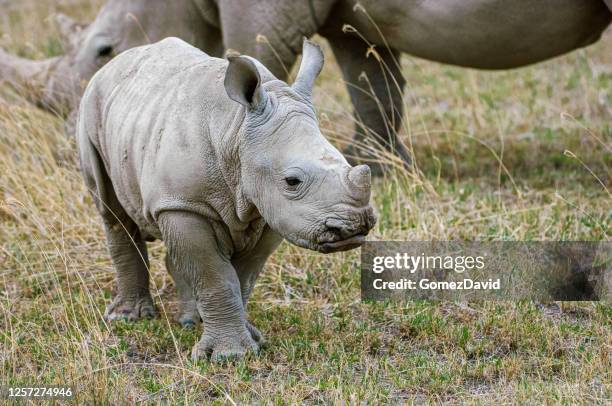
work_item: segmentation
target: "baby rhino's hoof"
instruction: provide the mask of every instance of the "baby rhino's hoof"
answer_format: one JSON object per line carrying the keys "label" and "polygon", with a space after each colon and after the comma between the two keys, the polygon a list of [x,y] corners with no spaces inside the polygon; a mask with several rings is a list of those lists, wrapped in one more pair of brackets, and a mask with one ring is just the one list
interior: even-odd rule
{"label": "baby rhino's hoof", "polygon": [[147,295],[141,298],[125,299],[118,295],[106,309],[104,316],[105,319],[109,321],[120,320],[135,321],[144,318],[152,318],[156,316],[156,310],[151,297]]}
{"label": "baby rhino's hoof", "polygon": [[183,306],[183,309],[181,309],[181,313],[178,320],[182,327],[187,328],[195,328],[200,322],[201,324],[201,319],[196,307],[195,304],[192,306]]}
{"label": "baby rhino's hoof", "polygon": [[192,360],[205,359],[210,357],[211,361],[217,362],[234,360],[242,358],[249,352],[259,353],[259,345],[252,337],[250,332],[245,329],[236,335],[225,335],[221,337],[214,337],[204,333],[200,341],[194,347],[192,351]]}
{"label": "baby rhino's hoof", "polygon": [[248,321],[246,321],[246,325],[247,329],[250,334],[252,339],[257,343],[260,348],[262,348],[266,346],[266,342],[261,332],[254,326]]}

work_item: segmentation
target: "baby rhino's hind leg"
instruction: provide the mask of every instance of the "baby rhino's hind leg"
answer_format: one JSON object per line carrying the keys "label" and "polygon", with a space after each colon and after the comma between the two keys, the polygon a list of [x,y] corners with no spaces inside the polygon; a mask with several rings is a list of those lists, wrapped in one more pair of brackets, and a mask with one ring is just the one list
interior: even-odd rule
{"label": "baby rhino's hind leg", "polygon": [[117,273],[117,295],[105,311],[104,317],[109,320],[125,319],[131,321],[144,317],[153,317],[156,313],[155,309],[149,290],[149,266],[146,245],[137,226],[126,213],[117,198],[110,180],[95,148],[85,137],[80,137],[79,144],[81,167],[86,185],[90,191],[103,220],[107,242],[112,261]]}
{"label": "baby rhino's hind leg", "polygon": [[139,230],[133,222],[125,216],[121,222],[105,220],[104,223],[110,254],[117,273],[117,295],[105,311],[105,318],[109,320],[116,320],[120,319],[134,321],[143,318],[151,318],[157,314],[149,290],[148,258],[146,244],[142,239]]}

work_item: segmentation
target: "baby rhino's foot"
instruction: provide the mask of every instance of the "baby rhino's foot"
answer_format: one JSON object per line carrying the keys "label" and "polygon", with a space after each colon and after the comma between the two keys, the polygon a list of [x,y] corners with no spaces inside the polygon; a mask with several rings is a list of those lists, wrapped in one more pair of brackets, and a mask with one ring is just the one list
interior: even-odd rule
{"label": "baby rhino's foot", "polygon": [[201,323],[201,319],[198,311],[195,308],[190,310],[182,309],[179,318],[179,322],[183,328],[194,328],[197,324]]}
{"label": "baby rhino's foot", "polygon": [[152,318],[156,316],[156,310],[152,298],[148,295],[137,298],[124,298],[118,295],[106,309],[104,316],[105,319],[110,321],[119,320],[135,321],[141,318]]}
{"label": "baby rhino's foot", "polygon": [[266,342],[261,332],[247,320],[246,323],[246,327],[250,334],[251,334],[251,338],[258,344],[260,348],[264,347],[266,344]]}
{"label": "baby rhino's foot", "polygon": [[203,359],[210,357],[211,361],[219,361],[240,359],[245,356],[247,352],[259,353],[259,344],[252,338],[252,334],[246,327],[235,333],[225,333],[220,336],[209,334],[205,331],[202,336],[201,340],[192,349],[192,360]]}

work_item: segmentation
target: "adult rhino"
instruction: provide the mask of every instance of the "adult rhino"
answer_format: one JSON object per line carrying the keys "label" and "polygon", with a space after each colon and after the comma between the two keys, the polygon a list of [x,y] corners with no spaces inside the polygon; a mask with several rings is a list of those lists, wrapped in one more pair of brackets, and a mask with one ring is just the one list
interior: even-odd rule
{"label": "adult rhino", "polygon": [[[183,33],[173,34],[192,43],[211,54],[222,45],[259,59],[279,78],[285,80],[301,49],[302,39],[318,33],[328,40],[340,66],[354,106],[357,125],[355,141],[363,142],[367,137],[395,151],[406,163],[410,163],[409,153],[396,137],[403,113],[402,94],[405,83],[398,62],[401,52],[439,62],[481,69],[504,69],[520,67],[566,53],[597,41],[612,19],[612,0],[362,0],[358,3],[354,0],[182,0],[174,2],[176,21],[191,21],[182,25]],[[89,28],[78,55],[89,55],[89,59],[77,58],[78,63],[97,69],[96,51],[108,49],[93,39],[106,37],[94,33],[111,29],[122,33],[125,14],[122,7],[132,7],[132,12],[151,41],[159,40],[150,24],[157,25],[171,14],[165,1],[132,0],[128,2],[110,0],[102,11],[116,16],[116,24],[108,24],[110,17],[98,18]],[[111,53],[119,52],[132,44],[137,35],[130,35],[130,39],[111,45]],[[161,19],[148,19],[148,13],[159,15]],[[189,27],[198,28],[190,38]],[[371,163],[373,173],[379,172],[379,168]],[[193,11],[185,14],[185,7]]]}
{"label": "adult rhino", "polygon": [[[256,57],[277,75],[282,75],[285,66],[292,66],[298,53],[301,37],[318,33],[328,40],[347,84],[359,125],[355,139],[361,142],[369,132],[381,144],[396,151],[407,164],[411,161],[406,149],[396,138],[403,112],[402,93],[405,83],[398,63],[401,52],[438,62],[480,69],[504,69],[520,67],[560,55],[596,42],[612,19],[612,0],[359,0],[305,0],[300,2],[281,0],[264,0],[256,2],[245,0],[225,0],[219,3],[218,25],[223,27],[223,39],[225,46]],[[266,40],[257,42],[255,34],[261,34]],[[380,168],[370,163],[373,173]]]}
{"label": "adult rhino", "polygon": [[101,9],[93,22],[86,24],[78,22],[63,14],[57,14],[56,18],[65,52],[63,56],[35,61],[11,55],[0,49],[0,81],[5,81],[19,88],[25,87],[32,100],[42,108],[64,115],[75,109],[89,79],[114,56],[128,49],[160,40],[167,37],[178,37],[214,56],[221,56],[223,52],[220,31],[209,23],[206,16],[212,14],[203,3],[190,0],[108,0]]}

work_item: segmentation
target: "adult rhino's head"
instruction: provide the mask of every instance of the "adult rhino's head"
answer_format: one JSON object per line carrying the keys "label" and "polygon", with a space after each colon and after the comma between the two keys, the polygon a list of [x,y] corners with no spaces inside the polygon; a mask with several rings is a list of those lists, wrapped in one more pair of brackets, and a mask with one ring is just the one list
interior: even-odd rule
{"label": "adult rhino's head", "polygon": [[279,80],[262,81],[261,73],[272,75],[256,61],[246,56],[230,57],[225,79],[225,88],[230,98],[246,107],[246,115],[239,143],[239,161],[244,194],[257,208],[270,227],[295,245],[325,253],[351,249],[360,245],[377,220],[370,204],[370,168],[365,165],[351,167],[341,153],[324,138],[320,131],[311,99],[312,86],[323,65],[323,55],[317,44],[304,40],[303,58],[295,83],[291,86]]}
{"label": "adult rhino's head", "polygon": [[213,55],[221,55],[223,49],[219,29],[214,26],[214,13],[205,7],[205,3],[192,0],[107,0],[91,24],[81,24],[64,15],[58,14],[56,17],[63,42],[65,54],[59,57],[40,61],[33,61],[8,55],[0,50],[0,81],[5,80],[19,86],[26,86],[32,93],[32,97],[39,106],[64,114],[76,107],[89,79],[114,56],[130,48],[158,41],[169,36],[175,36],[187,41]]}

